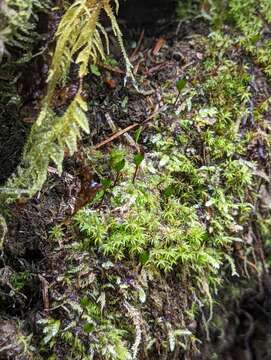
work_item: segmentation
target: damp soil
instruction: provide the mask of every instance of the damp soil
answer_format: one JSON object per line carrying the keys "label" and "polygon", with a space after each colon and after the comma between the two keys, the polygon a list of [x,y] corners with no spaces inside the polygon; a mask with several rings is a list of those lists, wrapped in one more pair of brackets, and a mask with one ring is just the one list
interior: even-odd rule
{"label": "damp soil", "polygon": [[[36,323],[44,314],[43,279],[52,284],[65,266],[67,252],[63,251],[54,253],[49,233],[52,228],[69,217],[72,213],[82,185],[80,170],[85,166],[80,151],[71,159],[66,159],[62,176],[58,177],[53,166],[49,170],[48,179],[41,192],[33,199],[27,202],[17,203],[9,207],[8,222],[8,230],[4,252],[1,258],[0,311],[0,334],[0,348],[8,343],[14,343],[14,347],[1,354],[0,359],[29,359],[22,355],[21,344],[16,342],[19,331],[24,334],[33,333],[35,338],[40,339],[40,330]],[[135,29],[129,30],[123,18],[122,24],[124,33],[129,35],[127,46],[134,65],[143,79],[141,86],[146,91],[154,91],[151,97],[136,92],[131,85],[123,86],[123,75],[103,69],[101,77],[90,75],[86,82],[85,90],[90,106],[89,119],[92,131],[91,136],[82,138],[80,149],[99,144],[113,134],[112,121],[117,129],[122,129],[137,122],[141,123],[156,109],[155,105],[161,101],[159,89],[166,80],[176,78],[176,67],[199,61],[201,50],[195,42],[193,47],[186,42],[187,35],[208,34],[209,30],[204,20],[186,23],[177,31],[177,24],[173,22],[168,25],[167,32],[160,33],[148,23],[150,14],[144,14],[142,22],[135,24]],[[219,293],[220,306],[215,307],[215,317],[220,325],[210,330],[209,340],[206,339],[206,330],[200,322],[191,324],[191,329],[197,329],[198,337],[204,339],[201,345],[201,355],[176,355],[176,359],[195,359],[210,360],[215,352],[219,359],[232,360],[267,360],[271,358],[271,277],[266,272],[262,278],[239,282],[240,294],[235,300],[227,297],[227,285]],[[20,161],[22,150],[31,125],[22,115],[19,108],[15,114],[11,103],[3,110],[7,116],[1,116],[0,149],[0,162],[1,166],[0,183],[4,183],[14,170]],[[166,316],[181,313],[176,310],[184,305],[177,298],[184,291],[169,278],[166,290],[163,284],[155,284],[151,290],[153,298],[158,291],[162,301],[164,296],[173,299],[168,308],[163,310]],[[29,273],[29,278],[18,292],[14,291],[12,277],[15,273]],[[271,88],[258,68],[254,68],[255,77],[261,90],[271,94]],[[159,41],[163,41],[163,57],[153,57],[153,51]],[[163,309],[149,301],[154,317],[158,317]],[[251,158],[260,156],[260,150],[255,148],[251,150]],[[142,147],[147,142],[148,134],[147,128],[142,138]],[[113,45],[112,55],[118,59],[120,55]],[[127,273],[127,269],[121,266],[116,271]],[[15,319],[19,319],[23,326],[19,329]],[[38,100],[38,96],[29,101],[31,105]],[[95,271],[99,273],[98,266],[93,259]],[[129,106],[125,107],[125,98],[129,98]],[[131,11],[127,8],[127,17],[132,16]],[[62,357],[66,350],[58,349]],[[177,315],[173,322],[182,321]],[[128,141],[124,137],[115,141]],[[147,26],[147,35],[143,31]],[[43,80],[38,80],[39,87]],[[170,121],[167,116],[163,121]],[[158,13],[156,21],[160,21]],[[99,183],[99,177],[94,180]]]}

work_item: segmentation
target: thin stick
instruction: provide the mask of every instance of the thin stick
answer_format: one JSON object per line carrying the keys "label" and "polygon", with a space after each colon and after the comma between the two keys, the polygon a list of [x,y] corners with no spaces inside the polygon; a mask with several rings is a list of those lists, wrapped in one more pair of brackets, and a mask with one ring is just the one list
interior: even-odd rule
{"label": "thin stick", "polygon": [[47,315],[49,315],[49,284],[47,280],[41,275],[39,274],[38,276],[41,282],[42,286],[42,293],[44,308],[44,313]]}
{"label": "thin stick", "polygon": [[[115,124],[112,119],[109,113],[105,113],[105,117],[112,131],[113,132],[117,132],[119,129]],[[132,146],[136,148],[138,152],[140,151],[139,147],[134,140],[129,134],[125,133],[123,135],[128,143]]]}
{"label": "thin stick", "polygon": [[124,129],[122,129],[118,131],[108,138],[100,143],[94,146],[93,149],[97,150],[98,149],[111,142],[122,135],[131,130],[137,127],[144,125],[150,120],[152,119],[158,114],[166,108],[166,106],[163,106],[152,114],[141,123],[138,123],[130,125]]}
{"label": "thin stick", "polygon": [[138,43],[135,49],[131,55],[130,58],[131,62],[133,59],[137,54],[141,46],[144,36],[145,31],[143,30],[142,29]]}
{"label": "thin stick", "polygon": [[131,130],[140,125],[141,124],[133,124],[124,129],[120,130],[114,134],[110,137],[98,144],[94,146],[95,151],[96,150],[111,142],[117,138],[130,130]]}

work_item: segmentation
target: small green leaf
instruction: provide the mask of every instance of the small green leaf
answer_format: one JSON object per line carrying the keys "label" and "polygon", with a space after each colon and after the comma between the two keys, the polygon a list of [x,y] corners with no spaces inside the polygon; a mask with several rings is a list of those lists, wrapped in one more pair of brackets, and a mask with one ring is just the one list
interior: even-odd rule
{"label": "small green leaf", "polygon": [[139,260],[142,265],[145,265],[149,259],[149,252],[145,251],[143,252],[139,255]]}
{"label": "small green leaf", "polygon": [[184,119],[180,121],[180,125],[184,130],[189,129],[189,126],[190,128],[193,124],[193,121],[186,119]]}
{"label": "small green leaf", "polygon": [[187,83],[187,80],[183,78],[184,79],[180,79],[176,82],[176,86],[179,93],[183,90]]}
{"label": "small green leaf", "polygon": [[101,75],[101,73],[98,68],[95,64],[91,64],[90,69],[92,74],[97,76],[100,77]]}
{"label": "small green leaf", "polygon": [[92,332],[94,328],[94,324],[90,323],[86,323],[84,326],[84,331],[87,333],[91,333]]}
{"label": "small green leaf", "polygon": [[[114,170],[119,171],[123,168],[125,163],[125,155],[126,155],[124,151],[119,149],[115,150],[113,150],[110,154],[110,164],[111,166]],[[123,167],[119,170],[118,169],[123,165]],[[123,163],[124,161],[124,165]]]}
{"label": "small green leaf", "polygon": [[101,184],[102,184],[104,189],[108,189],[112,184],[112,181],[110,179],[106,178],[105,179],[101,179]]}
{"label": "small green leaf", "polygon": [[139,167],[142,162],[144,159],[144,155],[140,153],[138,153],[134,155],[134,161],[137,167]]}
{"label": "small green leaf", "polygon": [[60,329],[60,326],[61,324],[59,320],[55,320],[51,319],[53,320],[49,320],[47,326],[43,329],[43,333],[46,335],[43,340],[44,342],[44,344],[48,344],[58,333]]}
{"label": "small green leaf", "polygon": [[111,57],[107,57],[109,58],[106,58],[105,63],[106,64],[114,67],[115,66],[119,65],[118,64],[117,60]]}
{"label": "small green leaf", "polygon": [[118,172],[120,172],[125,166],[125,159],[122,160],[114,165],[114,169]]}

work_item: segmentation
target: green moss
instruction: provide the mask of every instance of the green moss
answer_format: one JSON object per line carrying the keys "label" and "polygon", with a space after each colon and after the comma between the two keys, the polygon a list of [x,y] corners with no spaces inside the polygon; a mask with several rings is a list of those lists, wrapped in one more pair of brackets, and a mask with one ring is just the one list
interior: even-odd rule
{"label": "green moss", "polygon": [[[207,37],[196,37],[201,47],[203,62],[198,61],[186,74],[187,82],[181,98],[181,106],[174,105],[178,92],[175,81],[166,81],[164,87],[164,100],[168,107],[167,112],[160,117],[173,118],[170,122],[161,121],[158,116],[150,130],[143,161],[137,166],[134,155],[129,148],[115,146],[110,154],[91,153],[92,164],[105,185],[92,204],[77,213],[69,230],[73,235],[73,239],[66,247],[68,254],[68,265],[58,280],[65,289],[65,296],[55,299],[55,306],[63,307],[62,317],[66,319],[68,324],[58,323],[59,329],[48,345],[43,348],[44,353],[57,350],[64,342],[72,352],[72,358],[86,357],[89,352],[102,359],[145,358],[154,351],[154,345],[157,341],[168,358],[173,354],[176,344],[185,350],[197,347],[194,333],[185,326],[199,316],[205,325],[207,334],[213,315],[213,306],[215,294],[227,277],[240,276],[243,268],[246,273],[247,269],[243,259],[247,260],[252,247],[247,234],[255,218],[259,186],[264,177],[260,160],[250,161],[250,150],[259,129],[264,129],[265,112],[269,107],[269,100],[265,99],[251,110],[251,102],[254,96],[251,85],[253,78],[248,61],[241,61],[235,54],[242,47],[250,54],[259,54],[258,40],[254,37],[262,21],[258,15],[258,6],[253,0],[239,2],[230,0],[226,8],[225,21],[235,27],[231,34],[216,22],[216,30]],[[170,300],[179,309],[180,317],[175,323],[176,312],[168,321],[160,317],[164,310],[165,303],[169,306]],[[268,232],[270,228],[268,214],[258,219],[264,240],[269,244]],[[172,282],[181,286],[177,306],[174,298],[167,298]],[[244,121],[251,116],[256,124],[244,126]],[[51,233],[57,238],[64,235],[56,229]],[[258,61],[267,73],[268,62]],[[231,296],[238,297],[239,293],[232,287]],[[240,263],[241,273],[237,272],[236,261]],[[216,8],[211,8],[211,14],[215,19]],[[244,10],[244,14],[239,20],[236,16]],[[247,14],[248,6],[252,7],[251,13]],[[240,258],[233,255],[240,250]],[[208,310],[204,311],[202,304],[207,305]],[[132,180],[137,169],[136,180]],[[157,312],[151,313],[154,306]]]}
{"label": "green moss", "polygon": [[[150,140],[154,155],[145,158],[135,185],[131,180],[134,167],[130,156],[125,156],[126,166],[121,169],[120,181],[108,197],[110,211],[84,209],[74,218],[82,233],[84,249],[93,250],[111,257],[113,261],[128,260],[141,264],[147,269],[155,268],[167,273],[173,270],[187,275],[187,281],[192,284],[196,293],[201,293],[203,282],[211,305],[210,288],[215,288],[222,280],[222,266],[229,263],[234,270],[234,262],[231,258],[232,244],[242,236],[241,231],[249,221],[253,207],[251,198],[247,198],[248,190],[252,183],[252,168],[245,162],[246,140],[240,138],[237,124],[246,113],[250,94],[247,89],[250,77],[245,66],[241,67],[228,59],[226,54],[217,60],[217,52],[222,48],[226,52],[223,41],[220,46],[216,43],[217,35],[213,34],[208,41],[204,40],[206,49],[205,71],[201,71],[199,78],[193,78],[194,72],[190,75],[195,87],[209,102],[203,106],[200,102],[192,101],[192,112],[182,113],[182,118],[191,120],[181,120],[181,125],[186,133],[176,138],[173,131],[177,123],[169,127],[160,126],[160,134],[155,134]],[[205,159],[202,153],[203,146],[205,150]],[[216,71],[210,78],[215,65]],[[187,91],[187,100],[191,93]]]}
{"label": "green moss", "polygon": [[27,283],[29,283],[29,282],[31,278],[31,274],[30,274],[27,272],[17,272],[19,273],[14,273],[11,277],[10,281],[13,288],[17,291],[19,291],[24,288]]}
{"label": "green moss", "polygon": [[227,23],[234,26],[239,33],[232,39],[236,44],[238,46],[242,46],[245,51],[254,58],[255,61],[261,66],[268,77],[271,77],[271,52],[270,41],[264,34],[266,25],[270,24],[270,4],[269,0],[258,1],[256,0],[230,0],[225,2],[217,1],[213,1],[212,14],[212,20],[219,28]]}
{"label": "green moss", "polygon": [[[0,8],[0,63],[1,63],[2,58],[10,55],[9,50],[14,47],[21,50],[26,53],[30,51],[32,45],[39,36],[35,30],[38,18],[38,12],[48,10],[49,0],[42,1],[38,0],[2,0]],[[28,54],[28,58],[32,56]]]}

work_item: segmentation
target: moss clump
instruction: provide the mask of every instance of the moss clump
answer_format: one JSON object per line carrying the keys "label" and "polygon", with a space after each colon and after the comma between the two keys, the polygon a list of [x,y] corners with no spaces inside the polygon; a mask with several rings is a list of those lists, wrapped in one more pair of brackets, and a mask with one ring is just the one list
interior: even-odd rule
{"label": "moss clump", "polygon": [[[206,55],[205,66],[211,67],[203,72],[198,68],[190,73],[190,82],[194,86],[188,86],[183,97],[183,103],[192,102],[194,111],[183,110],[170,126],[159,125],[159,132],[151,136],[150,141],[153,153],[147,153],[139,176],[134,184],[130,181],[134,170],[132,159],[126,158],[126,166],[122,171],[122,181],[114,188],[110,198],[110,212],[83,210],[76,217],[76,222],[89,241],[89,246],[94,246],[106,255],[111,255],[119,260],[129,256],[138,261],[140,254],[146,253],[147,260],[145,266],[155,266],[166,272],[177,266],[191,274],[192,279],[206,271],[206,282],[219,280],[216,276],[224,259],[225,247],[229,255],[231,246],[239,232],[233,229],[240,229],[249,220],[254,198],[247,199],[251,191],[253,163],[248,162],[245,157],[247,141],[245,133],[242,137],[236,124],[247,114],[247,108],[250,95],[247,90],[250,79],[246,66],[242,67],[224,57],[216,61],[216,54],[221,50],[220,46],[214,47],[220,34],[212,34],[210,40],[205,41]],[[196,100],[200,93],[206,98],[204,106]],[[176,95],[171,87],[167,97]],[[212,74],[215,68],[217,74]],[[195,72],[201,75],[196,77]]]}
{"label": "moss clump", "polygon": [[270,39],[266,35],[268,32],[268,26],[270,26],[271,18],[270,14],[271,14],[270,4],[269,0],[258,1],[254,0],[241,1],[237,0],[229,0],[225,2],[217,1],[213,2],[211,11],[213,16],[212,19],[215,24],[220,27],[226,24],[234,25],[235,29],[238,33],[233,39],[237,46],[241,46],[263,69],[266,75],[270,78],[271,74],[271,48]]}
{"label": "moss clump", "polygon": [[[264,177],[262,164],[259,158],[250,159],[256,133],[265,126],[266,98],[254,100],[255,95],[251,85],[254,80],[249,64],[236,56],[236,46],[242,44],[239,35],[230,35],[221,30],[210,33],[208,38],[197,36],[196,41],[201,50],[201,59],[186,74],[185,87],[178,92],[175,78],[163,84],[163,99],[168,108],[158,116],[148,131],[148,142],[144,144],[144,155],[140,160],[139,170],[135,155],[123,146],[115,147],[110,154],[90,152],[91,161],[105,186],[91,205],[77,213],[70,231],[75,231],[74,241],[66,244],[69,249],[69,270],[63,272],[59,282],[66,287],[64,304],[68,305],[69,319],[59,325],[59,332],[51,339],[50,346],[58,350],[66,336],[71,338],[73,342],[69,343],[75,359],[90,352],[102,359],[122,359],[116,348],[120,345],[127,357],[132,356],[139,359],[163,357],[168,359],[183,351],[194,355],[197,347],[194,322],[197,317],[201,317],[207,333],[213,316],[213,306],[215,294],[227,276],[239,276],[245,272],[261,271],[258,261],[248,270],[243,260],[248,258],[252,248],[248,238],[255,215],[258,188]],[[162,314],[165,308],[162,288],[167,290],[170,312],[166,321]],[[116,334],[114,345],[104,344],[103,340],[109,330]],[[76,295],[71,305],[70,298],[75,281],[74,273],[79,279]],[[86,301],[94,312],[81,310],[85,291],[89,295]],[[89,315],[88,324],[77,316],[81,312]],[[66,318],[62,312],[52,314],[53,319]],[[174,291],[168,284],[175,290],[185,289],[174,301]],[[112,346],[115,352],[102,353],[102,348]],[[74,340],[84,342],[79,353]],[[75,329],[80,329],[80,335],[75,336]],[[86,337],[92,339],[86,347]],[[202,310],[203,304],[208,305],[206,311]],[[60,304],[62,300],[56,298],[56,304]],[[265,151],[270,151],[266,142]],[[159,342],[160,349],[154,347]],[[95,165],[95,158],[100,160]],[[253,109],[250,104],[255,101]]]}

